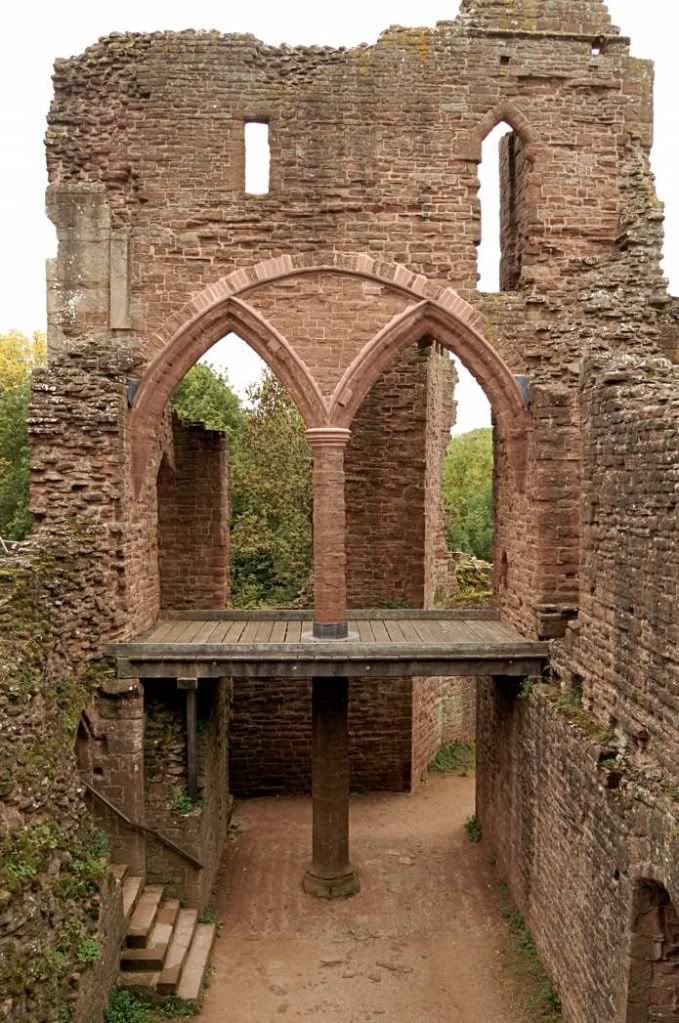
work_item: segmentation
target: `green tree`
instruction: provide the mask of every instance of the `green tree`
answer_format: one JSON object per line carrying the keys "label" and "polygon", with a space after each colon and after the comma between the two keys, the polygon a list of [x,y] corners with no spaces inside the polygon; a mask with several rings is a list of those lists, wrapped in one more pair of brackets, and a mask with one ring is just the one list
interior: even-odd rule
{"label": "green tree", "polygon": [[207,364],[197,363],[186,374],[172,394],[171,403],[180,418],[186,421],[201,423],[209,429],[224,431],[228,434],[231,448],[236,444],[243,424],[243,412],[239,398],[230,388],[227,374]]}
{"label": "green tree", "polygon": [[36,331],[30,339],[15,330],[0,336],[0,537],[11,540],[21,540],[31,529],[29,505],[29,455],[27,417],[30,398],[32,373],[35,367],[46,362],[46,348],[44,334]]}
{"label": "green tree", "polygon": [[267,371],[259,383],[250,389],[240,441],[231,463],[231,592],[233,606],[285,605],[295,599],[308,581],[312,566],[311,514],[312,503],[311,456],[300,414],[281,384]]}
{"label": "green tree", "polygon": [[449,444],[442,473],[442,493],[447,520],[447,541],[450,549],[462,551],[487,561],[491,560],[493,544],[493,505],[492,486],[493,464],[492,430],[488,428],[474,430],[452,438]]}

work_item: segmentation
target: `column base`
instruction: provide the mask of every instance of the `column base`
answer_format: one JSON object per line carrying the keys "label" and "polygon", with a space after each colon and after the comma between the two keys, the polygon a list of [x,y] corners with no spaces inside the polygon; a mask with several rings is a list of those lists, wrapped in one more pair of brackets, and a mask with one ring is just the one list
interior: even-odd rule
{"label": "column base", "polygon": [[315,639],[344,639],[348,637],[348,623],[346,620],[338,623],[320,623],[314,620],[312,628],[312,634]]}
{"label": "column base", "polygon": [[350,866],[345,873],[332,877],[323,877],[315,873],[312,867],[307,871],[302,882],[302,887],[306,893],[315,897],[329,899],[350,897],[360,892],[360,883],[357,872]]}

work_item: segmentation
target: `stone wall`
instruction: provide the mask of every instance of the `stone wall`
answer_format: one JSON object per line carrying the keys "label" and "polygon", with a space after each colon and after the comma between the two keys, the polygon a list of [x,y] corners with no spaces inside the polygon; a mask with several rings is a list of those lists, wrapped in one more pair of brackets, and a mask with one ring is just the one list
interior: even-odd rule
{"label": "stone wall", "polygon": [[522,699],[515,683],[504,679],[482,682],[479,706],[477,808],[484,839],[537,941],[539,951],[561,994],[565,1018],[571,1023],[626,1023],[630,958],[632,910],[638,879],[647,878],[665,886],[678,905],[677,802],[667,784],[661,783],[650,765],[611,765],[615,746],[583,717],[581,724],[559,700],[559,689],[541,686]]}
{"label": "stone wall", "polygon": [[162,462],[158,476],[158,554],[160,584],[160,601],[162,609],[223,608],[227,600],[229,560],[228,537],[229,516],[228,497],[227,440],[223,433],[205,429],[199,425],[183,423],[173,416],[172,462],[166,457]]}
{"label": "stone wall", "polygon": [[167,892],[200,910],[209,902],[225,844],[230,806],[228,764],[228,725],[231,697],[231,682],[212,680],[200,683],[198,693],[198,800],[193,806],[187,796],[186,735],[184,703],[185,693],[175,688],[173,680],[153,680],[145,684],[146,719],[144,772],[146,795],[146,824],[202,861],[202,870],[197,868],[157,838],[150,836],[146,844],[146,875],[149,883],[165,884]]}
{"label": "stone wall", "polygon": [[[114,979],[123,927],[120,893],[111,880],[100,836],[85,805],[76,756],[76,737],[82,711],[99,685],[108,684],[108,673],[96,659],[99,639],[90,626],[98,617],[103,631],[115,618],[103,600],[108,582],[106,556],[110,535],[107,525],[74,519],[58,536],[43,535],[17,547],[12,556],[0,558],[0,721],[4,749],[0,765],[0,1020],[21,1023],[56,1019],[57,1009],[70,1010],[76,1023],[99,1020],[104,997]],[[98,961],[85,965],[79,960],[83,947],[100,952]]]}
{"label": "stone wall", "polygon": [[676,510],[679,475],[679,372],[667,360],[620,357],[614,360],[590,359],[582,375],[584,576],[579,618],[553,646],[552,668],[556,685],[519,688],[507,678],[482,683],[478,711],[478,812],[485,836],[534,932],[541,954],[558,982],[568,1023],[619,1023],[648,1018],[648,1005],[657,995],[651,966],[639,967],[644,935],[633,932],[639,886],[652,881],[679,905],[679,850],[676,728],[679,681],[679,623],[676,613],[676,582],[679,577],[679,521]]}
{"label": "stone wall", "polygon": [[[233,710],[230,731],[230,778],[232,791],[235,796],[247,796],[311,791],[311,680],[236,679],[234,683]],[[368,679],[351,678],[349,689],[349,738],[352,791],[400,791],[410,789],[411,782],[412,680],[403,678]]]}
{"label": "stone wall", "polygon": [[[168,352],[166,372],[179,374],[234,322],[224,301],[235,285],[216,287],[233,271],[238,279],[238,328],[288,381],[309,412],[320,392],[327,403],[370,340],[434,292],[412,292],[420,277],[454,287],[484,315],[476,324],[512,373],[529,375],[531,393],[562,391],[572,399],[577,387],[577,364],[586,346],[650,352],[666,337],[670,318],[659,261],[662,220],[649,169],[652,121],[650,66],[629,56],[628,43],[610,23],[604,4],[544,0],[530,7],[469,0],[460,18],[420,31],[391,27],[374,46],[348,49],[266,47],[251,37],[198,33],[111,36],[89,48],[85,55],[58,62],[47,140],[51,214],[60,236],[60,256],[52,272],[51,344],[72,351],[95,334],[116,330],[115,346],[143,367]],[[579,536],[563,542],[544,521],[537,522],[533,502],[578,501],[576,482],[563,457],[550,464],[550,472],[530,472],[555,444],[569,450],[578,412],[519,443],[496,382],[498,368],[481,359],[474,368],[496,403],[498,446],[499,563],[506,559],[508,583],[498,592],[505,614],[530,633],[539,631],[540,605],[558,602],[573,605]],[[484,298],[477,294],[478,165],[483,137],[503,119],[514,129],[514,176],[508,178],[521,265],[503,280],[515,290]],[[159,607],[152,494],[143,486],[128,503],[126,566],[130,628],[150,624]],[[261,198],[244,194],[244,123],[254,117],[269,121],[272,165],[270,192]],[[271,258],[298,270],[269,281],[246,269]],[[162,447],[149,422],[142,442],[156,453],[141,471],[155,480]],[[438,328],[433,336],[470,356],[469,340]],[[358,271],[377,260],[379,267],[402,265],[384,281]],[[187,343],[169,349],[185,327]],[[219,127],[199,114],[214,110]]]}
{"label": "stone wall", "polygon": [[[476,679],[351,678],[349,692],[349,726],[352,791],[407,791],[416,788],[425,776],[429,762],[442,744],[457,741],[473,742],[475,731]],[[299,680],[239,679],[234,680],[230,743],[230,790],[238,797],[311,791],[311,684]]]}

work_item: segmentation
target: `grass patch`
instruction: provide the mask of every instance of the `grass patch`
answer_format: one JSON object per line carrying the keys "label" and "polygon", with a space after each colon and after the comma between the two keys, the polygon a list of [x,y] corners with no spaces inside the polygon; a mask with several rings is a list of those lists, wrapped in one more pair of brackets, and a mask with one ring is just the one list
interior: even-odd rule
{"label": "grass patch", "polygon": [[511,903],[507,885],[503,883],[500,887],[502,900],[501,905],[501,914],[509,929],[510,943],[507,955],[509,969],[526,984],[530,991],[528,1002],[528,1023],[563,1023],[563,1019],[559,994],[540,961],[534,939],[520,911]]}
{"label": "grass patch", "polygon": [[203,924],[213,924],[217,923],[217,914],[214,906],[210,904],[203,909],[198,916],[197,922]]}
{"label": "grass patch", "polygon": [[159,1003],[151,1005],[141,1000],[131,992],[124,988],[117,987],[113,989],[105,1015],[105,1023],[161,1023],[165,1020],[194,1017],[198,1014],[198,1009],[194,1004],[182,1002],[173,997],[168,998]]}
{"label": "grass patch", "polygon": [[481,825],[478,819],[475,815],[470,815],[465,819],[464,827],[470,842],[477,843],[481,840],[482,834],[482,830]]}
{"label": "grass patch", "polygon": [[553,704],[557,710],[578,727],[590,738],[602,744],[610,745],[614,742],[615,737],[612,731],[594,720],[592,716],[582,708],[580,695],[577,690],[567,690],[559,694]]}
{"label": "grass patch", "polygon": [[475,743],[454,742],[441,746],[429,765],[429,770],[436,773],[447,774],[454,774],[460,776],[472,776],[475,771]]}

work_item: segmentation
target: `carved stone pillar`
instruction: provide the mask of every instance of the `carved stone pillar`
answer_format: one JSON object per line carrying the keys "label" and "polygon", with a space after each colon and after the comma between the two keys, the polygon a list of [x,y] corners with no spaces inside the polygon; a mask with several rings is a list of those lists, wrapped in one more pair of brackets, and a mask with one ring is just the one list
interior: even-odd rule
{"label": "carved stone pillar", "polygon": [[347,637],[345,525],[344,470],[344,451],[351,431],[340,428],[317,428],[306,431],[306,435],[312,447],[314,460],[313,485],[314,607],[313,635],[317,638],[342,639]]}

